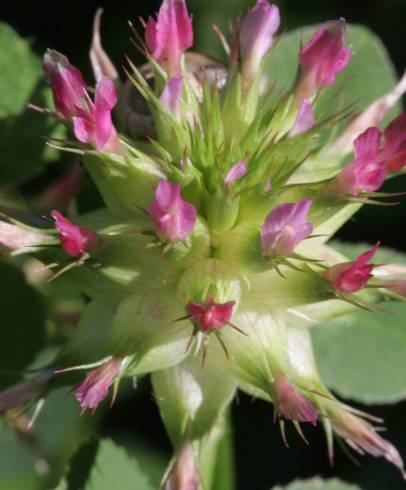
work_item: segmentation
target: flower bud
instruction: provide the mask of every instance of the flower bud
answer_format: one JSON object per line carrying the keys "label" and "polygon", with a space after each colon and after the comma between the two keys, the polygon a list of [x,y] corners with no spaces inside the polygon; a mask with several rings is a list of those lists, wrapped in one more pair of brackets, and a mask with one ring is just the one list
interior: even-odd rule
{"label": "flower bud", "polygon": [[159,238],[165,241],[174,243],[175,242],[184,241],[192,232],[195,225],[197,213],[195,207],[182,199],[180,185],[169,182],[165,180],[161,180],[156,189],[155,194],[155,199],[151,205],[146,209],[154,222],[156,232]]}
{"label": "flower bud", "polygon": [[75,395],[81,406],[84,410],[88,409],[96,409],[99,404],[105,399],[108,394],[109,388],[118,375],[121,365],[123,359],[117,358],[112,358],[112,359],[90,372],[80,386],[75,390]]}
{"label": "flower bud", "polygon": [[383,157],[385,160],[385,166],[387,170],[395,172],[400,171],[406,166],[406,113],[402,113],[390,123],[384,131],[384,142]]}
{"label": "flower bud", "polygon": [[317,411],[310,399],[298,391],[296,387],[284,376],[280,376],[275,379],[274,383],[276,410],[279,415],[289,420],[300,422],[309,422],[315,426],[317,422]]}
{"label": "flower bud", "polygon": [[312,225],[305,220],[312,202],[310,199],[304,198],[297,202],[278,205],[270,212],[261,229],[261,240],[262,250],[265,257],[286,257],[290,255],[298,244],[310,235],[313,229]]}
{"label": "flower bud", "polygon": [[183,79],[181,75],[178,74],[173,77],[169,79],[160,97],[160,101],[165,108],[177,119],[180,120],[180,104],[182,92],[183,83]]}
{"label": "flower bud", "polygon": [[307,100],[303,98],[300,102],[298,111],[295,122],[289,134],[292,137],[303,133],[309,130],[314,127],[315,123],[315,116],[313,110],[311,106]]}
{"label": "flower bud", "polygon": [[198,490],[200,479],[196,467],[195,457],[192,445],[189,443],[185,443],[177,454],[175,462],[169,475],[163,486],[162,490]]}
{"label": "flower bud", "polygon": [[248,172],[247,165],[248,162],[246,158],[233,165],[226,175],[224,181],[224,188],[227,192],[230,188],[231,184],[239,180],[245,176]]}
{"label": "flower bud", "polygon": [[171,76],[178,74],[181,70],[181,59],[183,52],[190,48],[193,44],[193,37],[192,20],[188,13],[184,0],[164,0],[159,11],[156,21],[150,16],[146,25],[145,38],[146,44],[153,58],[165,66]]}
{"label": "flower bud", "polygon": [[344,168],[340,174],[329,184],[328,189],[334,192],[356,196],[362,191],[373,192],[379,189],[383,183],[387,174],[380,148],[381,133],[378,128],[371,127],[361,134],[354,142],[355,160]]}
{"label": "flower bud", "polygon": [[360,454],[366,453],[375,457],[383,457],[389,462],[397,466],[405,477],[403,462],[396,448],[390,443],[379,435],[375,430],[373,426],[364,420],[342,409],[332,409],[331,419],[333,423],[333,427],[336,434],[343,438],[350,447]]}
{"label": "flower bud", "polygon": [[76,225],[66,218],[58,211],[52,211],[51,215],[55,222],[55,226],[57,230],[59,239],[63,249],[67,254],[73,257],[84,255],[85,253],[101,244],[101,240],[98,234],[92,230]]}
{"label": "flower bud", "polygon": [[102,78],[96,85],[94,104],[91,100],[86,90],[86,86],[79,70],[71,65],[66,57],[55,51],[49,51],[44,56],[43,67],[49,78],[54,99],[57,110],[67,118],[72,119],[74,135],[81,143],[89,143],[99,151],[107,151],[120,154],[125,152],[118,139],[111,117],[111,112],[117,102],[117,97],[114,83],[107,77]]}
{"label": "flower bud", "polygon": [[75,116],[78,110],[86,108],[86,86],[81,73],[77,68],[70,64],[67,57],[53,50],[48,50],[43,58],[43,66],[52,90],[55,106],[58,111],[64,116],[69,118]]}
{"label": "flower bud", "polygon": [[96,86],[95,97],[94,104],[90,104],[90,110],[86,110],[78,111],[73,119],[74,133],[77,139],[83,143],[89,143],[98,150],[110,151],[116,153],[121,153],[120,144],[117,139],[116,131],[111,118],[111,112],[117,102],[117,97],[115,88],[113,83],[108,77],[103,77]]}
{"label": "flower bud", "polygon": [[363,253],[354,261],[337,264],[331,267],[326,274],[327,279],[331,282],[336,290],[344,292],[353,293],[358,291],[365,287],[372,275],[371,273],[375,265],[367,264],[370,259],[374,256],[379,246],[379,242],[368,251]]}
{"label": "flower bud", "polygon": [[280,25],[280,16],[278,6],[269,3],[267,0],[258,0],[256,4],[248,13],[242,21],[240,26],[239,39],[239,43],[241,51],[242,65],[242,75],[244,82],[248,85],[256,78],[264,57],[271,47],[273,42],[273,37]]}
{"label": "flower bud", "polygon": [[205,332],[208,332],[214,329],[221,329],[228,324],[231,318],[235,301],[230,301],[222,304],[216,303],[213,299],[209,299],[203,303],[195,303],[191,301],[187,304],[187,310],[191,320],[197,328]]}
{"label": "flower bud", "polygon": [[332,85],[335,81],[336,77],[347,65],[351,57],[351,49],[344,46],[344,39],[346,27],[344,20],[332,21],[325,24],[318,29],[308,43],[301,49],[300,56],[300,64],[301,68],[300,75],[296,91],[296,96],[308,98],[313,97],[321,89]]}

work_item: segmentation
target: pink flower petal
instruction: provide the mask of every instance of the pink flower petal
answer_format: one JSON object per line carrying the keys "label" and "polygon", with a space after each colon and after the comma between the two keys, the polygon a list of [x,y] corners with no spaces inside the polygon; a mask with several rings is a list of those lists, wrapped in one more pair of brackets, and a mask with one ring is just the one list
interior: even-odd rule
{"label": "pink flower petal", "polygon": [[94,409],[105,399],[108,394],[109,388],[116,377],[120,368],[122,360],[118,358],[114,358],[112,359],[96,369],[92,370],[86,377],[82,383],[77,389],[75,393],[76,398],[80,403],[81,407],[84,409]]}
{"label": "pink flower petal", "polygon": [[369,280],[372,276],[371,272],[374,267],[374,265],[367,264],[375,254],[380,244],[378,243],[370,249],[359,256],[355,261],[338,264],[331,267],[327,273],[327,277],[332,283],[335,289],[344,292],[356,292],[364,288]]}
{"label": "pink flower petal", "polygon": [[304,198],[296,203],[291,203],[278,205],[270,212],[261,229],[261,241],[263,253],[267,256],[286,256],[290,255],[299,243],[310,235],[313,229],[312,225],[305,220],[312,202],[313,201]]}
{"label": "pink flower petal", "polygon": [[300,55],[301,74],[297,91],[299,96],[308,98],[313,96],[322,88],[332,85],[335,81],[336,77],[347,65],[351,57],[351,49],[344,46],[344,39],[346,27],[344,20],[332,21],[325,24],[318,29],[310,40],[301,50]]}
{"label": "pink flower petal", "polygon": [[346,166],[342,171],[329,185],[329,189],[335,192],[345,194],[356,196],[362,191],[369,192],[374,192],[382,186],[387,174],[387,170],[385,167],[384,157],[380,149],[381,133],[378,128],[371,127],[361,134],[354,142],[354,151],[356,158],[353,162]]}
{"label": "pink flower petal", "polygon": [[73,129],[75,137],[82,143],[88,143],[91,141],[94,130],[94,126],[91,117],[73,117]]}
{"label": "pink flower petal", "polygon": [[264,57],[271,47],[273,42],[273,37],[279,28],[280,22],[280,16],[278,6],[269,3],[267,0],[258,0],[256,4],[247,14],[241,22],[239,33],[240,34],[239,43],[243,65],[242,69],[244,77],[250,80],[254,79],[257,75],[261,64]]}
{"label": "pink flower petal", "polygon": [[63,250],[70,256],[78,256],[82,255],[101,244],[101,240],[98,234],[91,230],[74,224],[66,218],[58,211],[52,211],[50,216],[55,220],[55,224]]}
{"label": "pink flower petal", "polygon": [[181,190],[179,184],[173,184],[163,179],[158,185],[155,194],[155,199],[147,209],[147,210],[154,222],[157,235],[163,240],[169,242],[173,242],[184,241],[192,232],[196,222],[197,212],[193,205],[183,200],[180,192]]}
{"label": "pink flower petal", "polygon": [[375,159],[379,151],[382,134],[378,128],[374,127],[370,127],[356,138],[353,143],[355,156],[358,161],[363,161],[367,160],[368,162]]}
{"label": "pink flower petal", "polygon": [[342,410],[339,412],[333,413],[331,418],[334,430],[336,434],[343,438],[350,447],[360,454],[368,454],[375,457],[383,457],[388,461],[398,467],[405,479],[404,467],[402,459],[395,447],[377,433],[373,426],[361,418],[346,411]]}
{"label": "pink flower petal", "polygon": [[187,310],[190,316],[191,321],[203,331],[209,331],[215,329],[221,329],[230,321],[235,303],[233,300],[222,304],[216,303],[212,300],[209,300],[204,303],[199,303],[189,302],[187,306]]}
{"label": "pink flower petal", "polygon": [[312,107],[306,99],[302,99],[299,106],[299,110],[293,127],[290,132],[290,136],[295,136],[303,133],[314,127],[315,123],[315,116]]}
{"label": "pink flower petal", "polygon": [[308,422],[316,426],[318,416],[317,411],[310,399],[298,391],[294,385],[285,377],[281,376],[276,379],[274,384],[276,392],[276,399],[275,401],[278,414],[289,420],[300,422]]}
{"label": "pink flower petal", "polygon": [[248,160],[244,159],[233,165],[226,175],[225,179],[224,180],[224,187],[229,188],[232,183],[242,178],[246,175],[248,170],[247,166]]}
{"label": "pink flower petal", "polygon": [[57,110],[66,117],[71,117],[77,114],[77,108],[84,107],[85,103],[86,89],[86,85],[80,72],[77,68],[70,64],[68,58],[61,54],[52,50],[48,50],[43,57],[43,66],[44,70],[47,75],[52,91],[55,105]]}
{"label": "pink flower petal", "polygon": [[184,0],[164,0],[158,14],[157,21],[149,17],[146,27],[145,36],[146,44],[154,59],[164,64],[167,64],[170,75],[174,75],[181,72],[180,62],[182,53],[188,49],[193,45],[193,35],[192,22],[187,10]]}
{"label": "pink flower petal", "polygon": [[406,113],[402,113],[390,123],[384,132],[384,148],[383,153],[387,169],[391,171],[401,171],[406,165]]}
{"label": "pink flower petal", "polygon": [[104,76],[96,86],[95,103],[93,113],[95,128],[95,145],[98,150],[103,150],[109,141],[116,137],[116,131],[112,122],[111,112],[117,102],[116,90],[113,82],[108,78]]}
{"label": "pink flower petal", "polygon": [[182,76],[178,74],[173,77],[169,79],[160,97],[160,101],[162,104],[176,119],[180,119],[180,103],[182,94],[183,84],[183,80]]}

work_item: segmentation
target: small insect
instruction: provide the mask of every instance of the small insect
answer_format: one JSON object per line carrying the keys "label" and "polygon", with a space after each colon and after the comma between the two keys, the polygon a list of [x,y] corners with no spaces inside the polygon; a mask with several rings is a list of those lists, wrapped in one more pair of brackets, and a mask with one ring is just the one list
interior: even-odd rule
{"label": "small insect", "polygon": [[[98,8],[94,20],[92,42],[90,52],[90,59],[96,80],[100,80],[103,76],[107,76],[113,80],[117,90],[119,101],[115,112],[122,129],[132,137],[138,139],[148,136],[153,136],[155,132],[152,114],[146,101],[130,81],[121,82],[119,75],[112,62],[102,47],[100,33],[101,18],[103,10]],[[221,90],[228,81],[228,70],[223,64],[200,53],[188,52],[185,56],[185,70],[189,83],[200,101],[203,96],[203,83],[208,83],[210,87]],[[153,89],[154,75],[150,64],[146,63],[138,69]]]}

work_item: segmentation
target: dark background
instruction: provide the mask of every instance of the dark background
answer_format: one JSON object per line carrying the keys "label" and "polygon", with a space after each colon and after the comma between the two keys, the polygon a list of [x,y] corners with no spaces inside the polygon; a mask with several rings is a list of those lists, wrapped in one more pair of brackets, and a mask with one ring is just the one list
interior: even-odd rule
{"label": "dark background", "polygon": [[[311,446],[306,448],[292,429],[287,431],[291,444],[290,449],[285,448],[272,418],[272,408],[266,404],[241,395],[233,407],[233,429],[236,446],[236,463],[238,490],[265,490],[278,483],[286,483],[298,477],[308,477],[318,474],[329,476],[335,475],[369,490],[395,490],[404,488],[404,484],[394,468],[382,461],[363,457],[361,466],[357,466],[337,447],[335,468],[329,469],[322,431],[318,429],[305,428]],[[83,0],[82,2],[50,1],[23,2],[19,1],[2,3],[2,17],[22,35],[33,39],[33,46],[40,54],[48,46],[66,54],[74,64],[81,67],[90,81],[91,77],[87,54],[90,42],[92,20],[96,7],[105,7],[102,30],[104,45],[118,67],[123,62],[123,53],[128,53],[134,61],[142,61],[129,41],[130,31],[126,22],[129,18],[138,26],[138,16],[144,17],[158,9],[160,1],[99,1]],[[316,23],[343,16],[348,22],[365,24],[380,36],[389,52],[400,75],[406,66],[406,54],[404,29],[406,18],[406,0],[345,1],[341,0],[286,0],[278,2],[282,15],[282,29],[291,29],[300,25]],[[137,439],[169,455],[170,446],[159,419],[159,414],[147,385],[135,397],[115,406],[108,414],[103,426],[103,432],[107,435],[120,433],[129,438]],[[387,208],[371,207],[363,209],[339,232],[339,238],[350,241],[376,242],[379,238],[385,245],[406,251],[406,246],[401,231],[405,222],[406,202],[388,212]],[[246,10],[249,4],[247,0],[190,0],[189,5],[194,15],[196,29],[196,48],[218,56],[215,36],[208,27],[213,22],[225,27],[227,20]],[[368,407],[368,410],[387,419],[387,437],[394,442],[406,458],[406,422],[406,403],[391,407]],[[401,191],[405,189],[406,179],[399,178],[388,184],[384,190]]]}

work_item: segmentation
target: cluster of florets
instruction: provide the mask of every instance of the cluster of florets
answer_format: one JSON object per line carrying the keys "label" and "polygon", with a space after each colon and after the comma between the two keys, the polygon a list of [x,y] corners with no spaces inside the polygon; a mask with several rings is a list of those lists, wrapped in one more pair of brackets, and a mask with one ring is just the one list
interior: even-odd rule
{"label": "cluster of florets", "polygon": [[[295,84],[266,111],[257,110],[268,96],[263,71],[280,24],[279,7],[261,0],[236,24],[229,45],[221,32],[220,36],[229,56],[228,68],[199,54],[185,52],[193,45],[192,22],[183,0],[165,0],[157,16],[144,22],[145,44],[138,40],[139,47],[147,55],[148,64],[138,69],[128,59],[127,82],[123,83],[100,43],[100,12],[96,18],[91,57],[97,83],[92,101],[81,73],[61,54],[49,50],[44,57],[44,69],[54,96],[55,112],[48,110],[71,130],[76,140],[64,148],[78,154],[104,199],[107,210],[93,221],[91,217],[68,219],[56,210],[51,213],[61,249],[73,259],[61,268],[89,298],[113,307],[111,324],[104,334],[99,359],[88,359],[91,370],[75,392],[81,407],[95,409],[121,377],[155,372],[154,389],[166,391],[159,370],[183,370],[192,376],[201,393],[200,410],[212,401],[210,423],[199,427],[196,407],[183,403],[187,422],[175,436],[168,420],[164,420],[178,450],[178,459],[169,478],[172,486],[179,461],[186,461],[196,489],[198,484],[189,444],[207,434],[224,411],[237,387],[273,402],[279,420],[290,419],[301,433],[299,422],[316,423],[320,417],[328,435],[330,453],[332,430],[357,450],[384,457],[403,469],[403,464],[396,450],[353,410],[337,401],[318,378],[307,330],[288,327],[284,316],[287,309],[336,299],[374,311],[374,302],[392,293],[405,296],[406,279],[375,279],[373,259],[379,243],[351,262],[325,245],[327,238],[351,215],[338,216],[346,206],[372,201],[387,176],[402,171],[406,165],[406,114],[401,114],[382,132],[376,127],[395,100],[382,99],[379,112],[371,109],[356,117],[328,149],[318,146],[318,136],[349,115],[347,109],[330,118],[315,120],[319,93],[334,83],[351,59],[351,48],[345,45],[346,22],[341,20],[324,23],[298,52],[299,68]],[[5,222],[0,226],[1,241],[13,249],[44,250],[63,262],[54,234],[33,232]],[[74,367],[76,339],[99,327],[84,322],[57,359],[58,375]],[[311,169],[327,156],[337,169],[327,181],[309,177]],[[222,383],[209,389],[212,369],[223,372]],[[342,167],[343,153],[350,154],[353,143],[354,160]],[[188,399],[189,384],[179,388],[179,397]],[[203,362],[198,375],[194,363],[201,351]],[[223,392],[213,402],[205,389]],[[333,216],[338,218],[333,228],[324,226]],[[112,117],[122,125],[118,134]],[[306,168],[307,181],[300,177]],[[0,396],[7,401],[8,391]]]}

